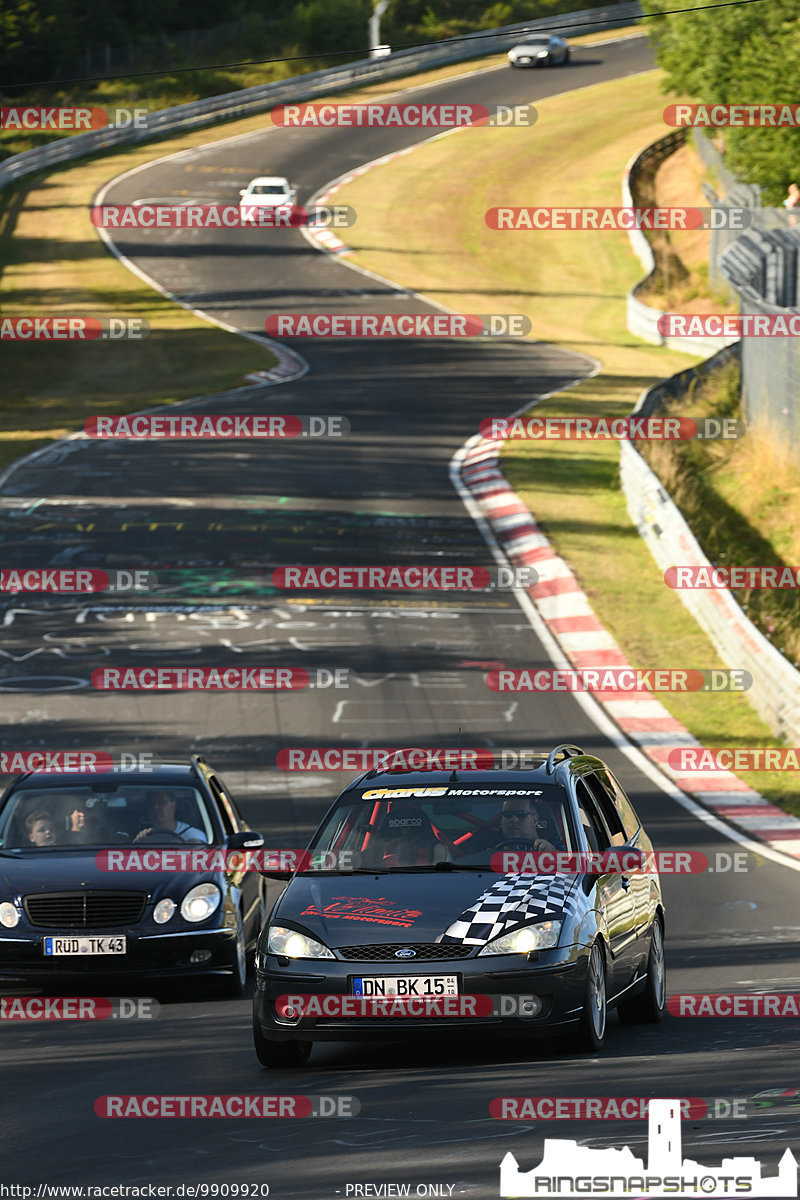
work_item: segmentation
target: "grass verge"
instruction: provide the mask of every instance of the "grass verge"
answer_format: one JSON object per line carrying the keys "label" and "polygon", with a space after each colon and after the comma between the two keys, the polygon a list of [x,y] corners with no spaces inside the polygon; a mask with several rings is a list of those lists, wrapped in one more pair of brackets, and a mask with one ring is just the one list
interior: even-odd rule
{"label": "grass verge", "polygon": [[[601,359],[602,373],[541,403],[541,410],[552,416],[623,415],[630,412],[642,390],[695,360],[664,348],[645,345],[626,331],[625,294],[643,273],[623,232],[490,231],[483,216],[493,205],[619,205],[622,169],[632,155],[664,133],[659,73],[654,71],[536,102],[540,118],[533,130],[464,131],[440,138],[351,182],[336,195],[338,201],[355,205],[365,218],[347,235],[357,263],[462,312],[523,312],[532,319],[532,335]],[[618,478],[619,449],[612,443],[507,443],[502,461],[505,474],[579,578],[600,618],[637,667],[722,666],[714,648],[664,580],[629,518]],[[660,695],[659,700],[705,745],[719,747],[774,745],[776,740],[742,694]],[[786,775],[749,772],[741,777],[789,811],[800,812],[793,783]],[[415,221],[405,223],[400,247],[391,213],[401,211],[413,194]],[[524,396],[514,395],[508,409],[517,408]]]}

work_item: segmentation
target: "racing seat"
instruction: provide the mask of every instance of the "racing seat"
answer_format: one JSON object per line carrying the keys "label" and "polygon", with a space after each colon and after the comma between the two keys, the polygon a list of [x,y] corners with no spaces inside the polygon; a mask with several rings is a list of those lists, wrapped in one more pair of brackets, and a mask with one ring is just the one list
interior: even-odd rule
{"label": "racing seat", "polygon": [[435,827],[422,809],[407,805],[394,805],[390,803],[387,807],[387,811],[374,839],[374,848],[371,858],[373,866],[430,866],[454,857],[453,848]]}

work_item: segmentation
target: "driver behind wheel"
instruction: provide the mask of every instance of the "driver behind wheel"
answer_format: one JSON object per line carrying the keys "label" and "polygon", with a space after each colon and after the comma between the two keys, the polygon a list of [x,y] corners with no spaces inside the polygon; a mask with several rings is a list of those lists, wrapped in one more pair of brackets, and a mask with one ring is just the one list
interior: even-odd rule
{"label": "driver behind wheel", "polygon": [[510,798],[503,803],[501,815],[502,846],[514,842],[526,843],[524,848],[529,848],[537,852],[553,852],[566,849],[557,834],[553,831],[552,836],[556,838],[555,842],[538,835],[543,831],[548,831],[548,823],[544,811],[531,802],[530,798],[529,797]]}
{"label": "driver behind wheel", "polygon": [[137,833],[133,840],[137,842],[149,835],[164,832],[176,834],[185,842],[200,842],[207,844],[206,834],[184,821],[176,820],[176,810],[177,802],[175,796],[168,790],[160,789],[152,792],[147,799],[148,825]]}

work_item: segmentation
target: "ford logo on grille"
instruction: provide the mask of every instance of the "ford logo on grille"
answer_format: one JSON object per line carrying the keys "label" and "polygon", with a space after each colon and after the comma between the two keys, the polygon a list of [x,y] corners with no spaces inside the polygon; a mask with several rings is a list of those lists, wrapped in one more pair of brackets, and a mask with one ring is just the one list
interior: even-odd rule
{"label": "ford logo on grille", "polygon": [[416,951],[411,948],[402,948],[395,951],[395,957],[405,959],[416,957]]}

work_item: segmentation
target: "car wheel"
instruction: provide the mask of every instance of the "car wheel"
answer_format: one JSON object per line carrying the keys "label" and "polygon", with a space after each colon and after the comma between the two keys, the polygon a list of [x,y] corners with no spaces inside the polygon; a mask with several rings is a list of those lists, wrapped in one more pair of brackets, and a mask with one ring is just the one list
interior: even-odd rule
{"label": "car wheel", "polygon": [[261,1065],[268,1068],[291,1067],[301,1067],[307,1063],[313,1044],[309,1041],[277,1041],[266,1038],[263,1034],[256,1016],[254,1014],[253,1027],[253,1035],[256,1054]]}
{"label": "car wheel", "polygon": [[621,1021],[627,1024],[657,1023],[663,1019],[666,1006],[666,979],[663,934],[660,921],[656,919],[652,928],[651,941],[647,967],[646,987],[642,993],[619,1004],[618,1011]]}
{"label": "car wheel", "polygon": [[583,1006],[578,1025],[578,1044],[580,1048],[589,1051],[597,1051],[601,1049],[605,1039],[607,1020],[607,1004],[605,960],[599,943],[595,942],[590,953]]}
{"label": "car wheel", "polygon": [[562,61],[564,65],[568,64],[570,61],[570,51],[568,48],[564,53],[563,59]]}
{"label": "car wheel", "polygon": [[237,917],[235,948],[235,952],[232,974],[224,979],[223,994],[228,997],[238,997],[242,995],[246,986],[247,972],[247,959],[245,935],[242,917],[239,910]]}

